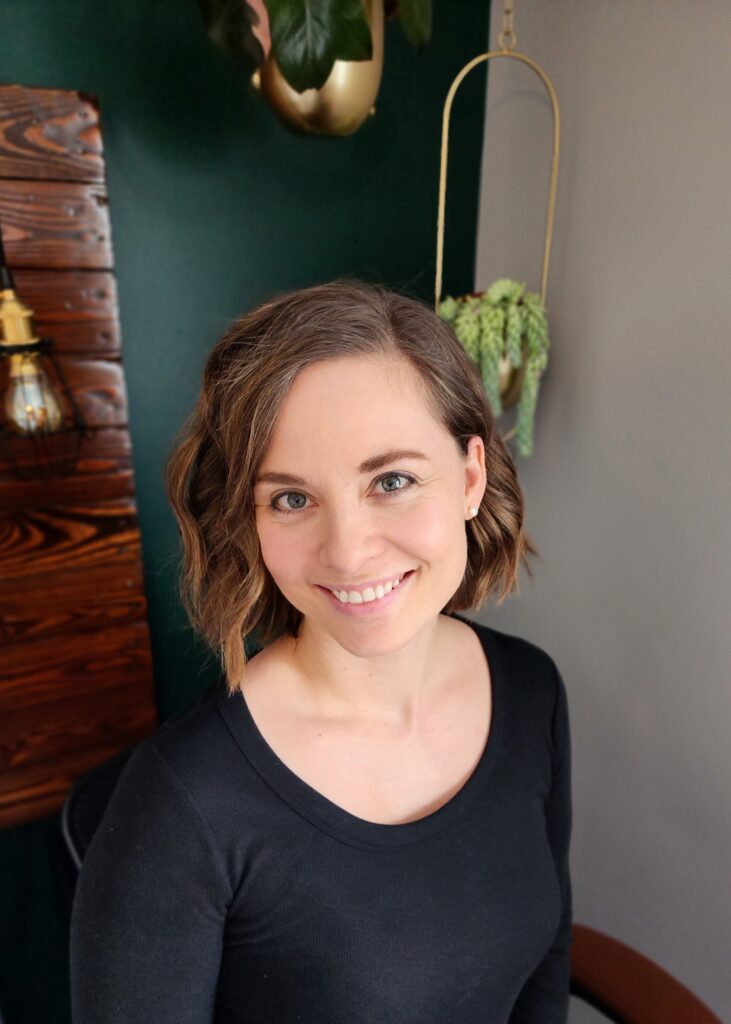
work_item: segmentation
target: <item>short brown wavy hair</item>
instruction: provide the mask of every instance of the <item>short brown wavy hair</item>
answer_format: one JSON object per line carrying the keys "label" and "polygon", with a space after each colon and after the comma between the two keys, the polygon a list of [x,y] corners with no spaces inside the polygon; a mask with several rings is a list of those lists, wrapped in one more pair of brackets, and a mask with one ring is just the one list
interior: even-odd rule
{"label": "short brown wavy hair", "polygon": [[500,604],[518,585],[519,561],[532,576],[527,556],[539,554],[523,530],[524,500],[514,462],[497,428],[478,370],[447,323],[422,301],[377,285],[349,279],[339,280],[278,295],[237,319],[214,348],[206,363],[200,397],[168,460],[165,485],[182,535],[183,557],[180,594],[192,624],[220,657],[231,693],[242,680],[247,659],[244,639],[253,633],[264,646],[282,635],[297,636],[303,615],[280,592],[262,560],[256,525],[253,492],[257,471],[269,446],[279,411],[298,373],[309,364],[346,355],[378,354],[404,357],[420,374],[432,412],[453,437],[465,457],[470,436],[481,435],[485,446],[487,486],[476,517],[467,521],[468,551],[464,578],[443,612],[477,608],[492,594]]}

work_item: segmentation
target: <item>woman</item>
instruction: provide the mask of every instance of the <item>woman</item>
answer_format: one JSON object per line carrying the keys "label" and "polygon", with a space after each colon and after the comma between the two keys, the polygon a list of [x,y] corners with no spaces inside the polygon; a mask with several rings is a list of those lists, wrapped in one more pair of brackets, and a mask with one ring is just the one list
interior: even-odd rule
{"label": "woman", "polygon": [[[523,532],[523,501],[514,465],[495,427],[478,372],[447,325],[421,302],[355,281],[340,281],[276,297],[238,320],[209,356],[199,402],[168,466],[168,491],[184,539],[184,591],[192,620],[222,658],[225,682],[136,748],[85,859],[72,918],[72,995],[75,1024],[563,1024],[567,1019],[572,910],[568,857],[571,825],[569,722],[565,686],[551,657],[533,644],[454,614],[515,590],[519,562],[535,551]],[[254,632],[263,648],[247,661],[243,639]]]}

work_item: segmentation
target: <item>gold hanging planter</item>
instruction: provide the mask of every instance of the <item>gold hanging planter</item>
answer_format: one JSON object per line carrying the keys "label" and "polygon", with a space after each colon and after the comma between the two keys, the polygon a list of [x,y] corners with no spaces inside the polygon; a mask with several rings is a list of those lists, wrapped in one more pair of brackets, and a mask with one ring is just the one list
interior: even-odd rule
{"label": "gold hanging planter", "polygon": [[[445,101],[443,112],[438,211],[435,287],[435,309],[437,313],[442,296],[443,276],[443,259],[448,152],[449,123],[454,97],[461,83],[473,68],[494,58],[506,58],[519,61],[531,68],[544,85],[550,99],[553,118],[553,139],[551,169],[542,266],[540,298],[545,306],[553,227],[554,223],[560,143],[560,112],[556,91],[547,73],[537,62],[525,54],[515,50],[516,38],[512,25],[512,4],[507,4],[503,27],[498,37],[499,49],[482,54],[474,58],[465,65],[453,80]],[[499,366],[500,395],[504,410],[517,404],[521,393],[526,364],[514,368],[507,358],[502,357]]]}
{"label": "gold hanging planter", "polygon": [[378,93],[382,75],[384,47],[384,0],[363,0],[372,40],[372,59],[367,61],[350,61],[336,60],[325,84],[319,89],[312,88],[299,93],[287,82],[271,52],[250,79],[284,123],[297,132],[336,136],[346,136],[355,132],[371,113],[375,112],[374,103]]}

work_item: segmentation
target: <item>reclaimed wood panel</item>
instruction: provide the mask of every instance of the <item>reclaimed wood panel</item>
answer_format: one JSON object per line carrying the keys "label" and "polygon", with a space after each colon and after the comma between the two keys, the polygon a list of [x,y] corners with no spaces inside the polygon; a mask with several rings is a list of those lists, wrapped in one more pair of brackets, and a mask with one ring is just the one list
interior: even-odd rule
{"label": "reclaimed wood panel", "polygon": [[72,566],[77,569],[102,564],[114,564],[127,561],[130,549],[138,549],[139,533],[134,502],[124,501],[119,503],[95,504],[84,507],[65,506],[17,511],[0,518],[0,578],[7,581],[66,569]]}
{"label": "reclaimed wood panel", "polygon": [[14,275],[17,291],[25,303],[33,309],[37,321],[49,324],[72,323],[116,319],[118,312],[116,282],[113,273],[101,271],[51,270],[27,270],[19,269]]}
{"label": "reclaimed wood panel", "polygon": [[0,174],[5,177],[86,182],[104,181],[104,164],[97,98],[78,92],[32,88],[18,85],[0,87]]}
{"label": "reclaimed wood panel", "polygon": [[4,648],[4,670],[13,676],[12,682],[3,687],[13,711],[40,706],[50,701],[60,702],[77,694],[103,692],[145,678],[150,666],[150,652],[146,624],[134,623],[91,633],[41,637],[33,642],[34,657],[31,661],[27,656],[27,645],[21,642],[6,644]]}
{"label": "reclaimed wood panel", "polygon": [[[16,707],[0,724],[0,767],[22,769],[27,776],[32,774],[34,769],[48,760],[50,750],[68,732],[76,737],[74,755],[96,744],[95,732],[102,731],[109,743],[120,733],[120,724],[126,733],[131,721],[149,720],[150,704],[145,698],[143,673],[141,686],[130,678],[116,688],[107,686],[103,692],[106,697],[114,696],[107,704],[112,713],[106,712],[93,690],[84,693],[74,692],[44,703]],[[0,776],[0,794],[11,790],[6,781]]]}
{"label": "reclaimed wood panel", "polygon": [[[102,428],[104,429],[89,430],[81,439],[77,464],[74,470],[80,474],[85,474],[125,469],[129,467],[132,455],[132,448],[129,433],[126,428]],[[10,473],[5,461],[0,458],[0,485],[4,497],[16,478]],[[25,468],[30,469],[30,457],[26,454],[27,464],[21,464]],[[53,435],[48,435],[49,441]]]}
{"label": "reclaimed wood panel", "polygon": [[[66,503],[75,505],[126,498],[133,499],[135,491],[132,464],[132,451],[129,432],[122,428],[90,430],[80,441],[76,465],[72,472],[61,475],[50,475],[45,479],[40,479],[32,473],[32,449],[26,445],[10,446],[16,455],[15,461],[22,478],[12,471],[10,461],[0,453],[0,505],[5,513]],[[50,465],[65,459],[67,439],[62,439],[57,446],[50,435],[46,440]]]}
{"label": "reclaimed wood panel", "polygon": [[[0,728],[0,768],[11,768],[21,774],[24,784],[38,785],[39,780],[38,769],[47,765],[50,751],[61,751],[69,745],[63,741],[65,735],[72,735],[75,741],[72,759],[97,745],[99,731],[105,736],[107,745],[130,736],[132,725],[137,726],[143,723],[154,728],[154,719],[150,715],[150,707],[141,688],[127,684],[114,694],[113,714],[105,717],[100,711],[99,701],[92,694],[74,695],[66,700],[37,707],[41,714],[23,714],[24,708],[14,712]],[[0,809],[4,794],[12,791],[0,774]],[[17,743],[14,738],[22,735],[22,743]]]}
{"label": "reclaimed wood panel", "polygon": [[0,179],[0,221],[3,227],[3,239],[8,264],[13,268],[67,268],[70,264],[77,268],[92,269],[108,269],[112,267],[112,256],[107,193],[103,183],[85,183]]}
{"label": "reclaimed wood panel", "polygon": [[38,337],[46,337],[52,340],[55,354],[60,355],[72,354],[112,358],[118,358],[121,354],[121,341],[118,323],[113,319],[100,320],[84,319],[77,321],[52,321],[36,314],[35,321]]}
{"label": "reclaimed wood panel", "polygon": [[[115,691],[104,691],[107,702],[106,712],[98,697],[93,694],[38,708],[28,725],[18,718],[11,718],[12,737],[22,736],[25,743],[37,751],[43,750],[44,757],[38,760],[25,760],[9,769],[0,769],[0,826],[12,827],[58,811],[75,779],[121,750],[133,745],[156,728],[156,714],[149,700],[149,684],[144,681],[136,688],[127,684]],[[0,766],[9,756],[12,764],[13,751],[0,745]],[[72,722],[62,719],[63,727],[56,724],[62,711]]]}
{"label": "reclaimed wood panel", "polygon": [[43,507],[49,502],[91,502],[95,500],[105,501],[128,498],[133,500],[135,493],[135,486],[133,470],[130,465],[126,471],[111,470],[107,473],[83,475],[75,474],[68,477],[61,477],[38,481],[15,481],[7,487],[0,481],[0,491],[2,504],[8,506],[10,511],[15,511],[20,508],[31,508]]}
{"label": "reclaimed wood panel", "polygon": [[155,730],[157,722],[127,410],[117,298],[98,108],[95,99],[75,92],[0,86],[0,223],[19,295],[34,311],[38,335],[53,340],[55,355],[85,420],[86,432],[71,470],[63,463],[64,437],[46,438],[56,473],[45,479],[30,475],[33,451],[15,437],[0,452],[0,827],[15,826],[58,811],[76,777]]}
{"label": "reclaimed wood panel", "polygon": [[65,571],[0,581],[0,645],[48,636],[72,633],[77,636],[82,633],[145,620],[146,608],[139,548],[130,548],[129,561],[84,568],[81,572],[73,568]]}
{"label": "reclaimed wood panel", "polygon": [[[41,801],[45,814],[52,794],[56,795],[56,806],[64,797],[75,776],[153,731],[156,725],[156,713],[149,699],[149,677],[151,669],[146,623],[124,630],[109,630],[89,635],[82,651],[78,645],[67,644],[65,650],[57,644],[40,645],[44,666],[19,678],[21,689],[16,693],[11,710],[0,719],[0,823],[5,826],[18,822],[18,814],[24,804],[32,802],[35,814]],[[88,671],[90,663],[96,673],[100,664],[105,668],[101,686],[94,684],[93,674]],[[78,679],[85,680],[85,685],[79,688]]]}
{"label": "reclaimed wood panel", "polygon": [[85,425],[90,428],[107,427],[119,427],[127,424],[127,396],[123,368],[120,362],[109,360],[88,360],[69,356],[60,358],[59,362],[68,386],[72,393],[83,418]]}

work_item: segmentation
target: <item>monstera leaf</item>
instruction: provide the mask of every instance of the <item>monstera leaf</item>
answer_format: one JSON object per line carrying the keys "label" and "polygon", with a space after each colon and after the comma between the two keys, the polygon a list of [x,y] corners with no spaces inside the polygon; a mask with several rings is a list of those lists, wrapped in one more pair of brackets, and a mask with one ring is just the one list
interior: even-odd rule
{"label": "monstera leaf", "polygon": [[[271,38],[271,49],[284,78],[299,94],[310,88],[321,88],[325,83],[336,60],[363,61],[372,59],[372,40],[363,0],[268,0],[252,3],[247,0],[198,0],[207,32],[214,43],[250,73],[260,66],[266,55],[256,31],[261,35],[260,15],[255,8],[259,7],[267,22],[266,36]],[[432,0],[401,0],[397,6],[386,0],[386,13],[398,14],[407,37],[419,50],[430,40],[432,27]]]}
{"label": "monstera leaf", "polygon": [[268,0],[267,7],[269,14],[273,53],[284,77],[299,94],[309,88],[320,88],[328,78],[336,59],[355,61],[372,59],[372,40],[362,0]]}

